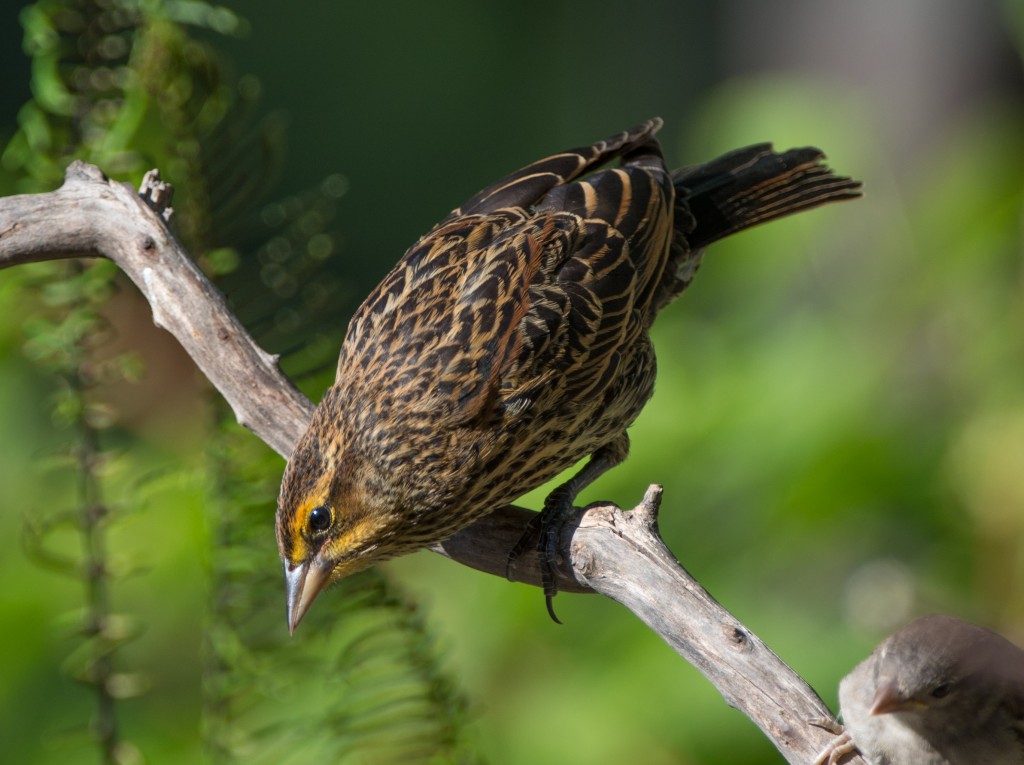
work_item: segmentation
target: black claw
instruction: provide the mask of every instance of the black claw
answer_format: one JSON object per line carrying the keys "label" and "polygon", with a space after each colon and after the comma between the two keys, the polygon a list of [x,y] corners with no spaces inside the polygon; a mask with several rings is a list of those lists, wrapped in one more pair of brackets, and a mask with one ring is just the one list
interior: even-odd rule
{"label": "black claw", "polygon": [[547,556],[543,544],[539,544],[540,551],[539,562],[541,572],[542,586],[544,591],[547,610],[550,617],[556,624],[562,624],[555,613],[553,605],[553,599],[557,593],[557,586],[555,582],[555,577],[552,559]]}
{"label": "black claw", "polygon": [[551,619],[557,624],[561,625],[562,623],[557,616],[553,607],[553,594],[546,594],[546,605],[548,613]]}

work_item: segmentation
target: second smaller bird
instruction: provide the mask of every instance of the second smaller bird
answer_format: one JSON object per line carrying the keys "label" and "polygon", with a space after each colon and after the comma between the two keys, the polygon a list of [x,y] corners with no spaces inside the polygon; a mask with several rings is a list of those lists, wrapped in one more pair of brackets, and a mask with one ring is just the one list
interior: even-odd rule
{"label": "second smaller bird", "polygon": [[1024,651],[998,634],[950,616],[934,615],[919,618],[881,643],[871,655],[846,676],[840,684],[839,697],[845,730],[819,757],[815,765],[835,765],[847,754],[858,750],[871,765],[1024,765]]}

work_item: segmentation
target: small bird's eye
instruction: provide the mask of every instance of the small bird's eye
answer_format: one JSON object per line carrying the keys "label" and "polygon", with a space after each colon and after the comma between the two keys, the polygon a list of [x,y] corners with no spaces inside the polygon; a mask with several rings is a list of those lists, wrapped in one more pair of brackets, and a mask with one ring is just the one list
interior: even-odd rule
{"label": "small bird's eye", "polygon": [[309,514],[307,522],[310,532],[315,535],[323,534],[329,529],[333,520],[331,510],[325,506],[321,505],[312,509]]}
{"label": "small bird's eye", "polygon": [[935,687],[931,692],[931,696],[937,699],[942,698],[948,695],[952,689],[952,685],[949,683],[944,683]]}

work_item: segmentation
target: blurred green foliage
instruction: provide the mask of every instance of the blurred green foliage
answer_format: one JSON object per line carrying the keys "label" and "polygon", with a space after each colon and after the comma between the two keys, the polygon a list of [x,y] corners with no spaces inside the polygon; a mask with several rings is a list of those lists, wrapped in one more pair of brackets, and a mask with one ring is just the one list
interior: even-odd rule
{"label": "blurred green foliage", "polygon": [[[657,394],[633,429],[633,455],[583,496],[632,506],[652,480],[666,485],[661,531],[680,561],[834,705],[837,681],[895,624],[924,611],[944,611],[986,623],[1024,642],[1024,112],[1019,3],[973,3],[977,16],[998,27],[999,59],[977,24],[935,23],[914,44],[940,37],[942,55],[979,77],[965,88],[927,67],[871,71],[871,61],[892,62],[884,30],[899,21],[879,6],[863,12],[880,34],[858,48],[853,27],[836,23],[800,37],[796,2],[758,19],[751,4],[648,2],[626,14],[610,2],[501,5],[387,3],[290,8],[253,0],[238,38],[198,32],[198,39],[259,76],[230,91],[212,69],[167,91],[191,108],[190,126],[258,95],[279,113],[253,145],[228,130],[218,141],[184,139],[183,157],[156,154],[194,221],[195,253],[227,274],[220,284],[273,352],[296,350],[296,330],[317,317],[293,370],[307,372],[341,340],[343,318],[410,244],[449,209],[500,174],[552,150],[588,142],[659,113],[668,120],[661,136],[670,162],[682,165],[752,141],[820,145],[835,168],[865,181],[867,198],[767,226],[715,246],[690,292],[660,318],[654,332],[660,367]],[[211,455],[207,411],[164,396],[111,430],[108,498],[135,511],[113,531],[117,556],[146,568],[117,586],[117,608],[146,626],[124,659],[149,678],[150,693],[123,705],[123,727],[150,761],[192,762],[201,759],[201,728],[229,731],[233,713],[252,722],[280,707],[276,725],[300,732],[311,719],[342,727],[351,716],[328,630],[355,619],[344,593],[327,593],[294,638],[286,640],[271,519],[279,462],[243,433],[229,433]],[[470,742],[490,762],[778,763],[781,759],[750,722],[724,704],[708,683],[616,604],[592,597],[558,597],[563,628],[549,624],[540,594],[421,553],[385,565],[385,576],[415,596],[416,614],[440,643],[448,670],[472,700],[467,714],[443,677],[435,687],[443,702],[471,720]],[[28,562],[16,544],[24,520],[69,503],[75,479],[51,460],[64,438],[52,415],[59,383],[27,358],[24,325],[40,311],[17,272],[0,274],[1,538],[8,542],[0,561],[0,737],[11,759],[27,763],[95,761],[88,747],[56,747],[55,737],[89,719],[89,697],[59,672],[76,642],[66,615],[81,603],[75,587]],[[127,166],[121,136],[157,138],[164,98],[139,90],[144,109],[99,123],[90,134],[114,173]],[[238,173],[267,145],[282,146],[286,118],[290,150],[270,174],[285,189],[313,188],[327,176],[326,194],[257,205],[263,182]],[[226,654],[251,672],[241,708],[203,711],[201,683],[222,682],[211,661]],[[68,134],[30,113],[21,116],[23,157],[36,163]],[[226,634],[210,617],[208,593],[241,568],[253,579],[215,609],[235,624]],[[0,187],[7,192],[56,184],[61,162],[43,165],[30,188],[7,152]],[[219,199],[206,185],[213,165],[251,194]],[[940,105],[934,113],[885,89],[901,78]],[[236,750],[298,763],[312,761],[311,750],[257,751],[229,738]],[[153,54],[128,66],[140,81],[177,58]],[[264,526],[216,526],[211,504],[225,517],[265,515]],[[258,252],[259,280],[230,270],[248,250]],[[855,52],[839,69],[815,35]],[[298,653],[304,672],[289,686],[283,673]],[[170,384],[188,390],[192,372],[179,364]],[[352,585],[357,600],[380,585],[368,578]],[[322,375],[303,382],[315,399],[327,382]],[[469,757],[464,738],[444,756]],[[14,134],[17,103],[2,114]],[[268,293],[291,299],[265,311]],[[403,755],[376,749],[365,761]],[[540,506],[542,489],[522,501]]]}
{"label": "blurred green foliage", "polygon": [[[33,561],[78,581],[85,591],[84,605],[60,617],[67,635],[63,673],[92,687],[97,702],[62,705],[60,723],[32,717],[35,728],[17,734],[26,690],[15,685],[1,699],[12,706],[7,754],[25,762],[94,760],[129,765],[160,752],[175,761],[195,761],[201,744],[210,761],[258,763],[424,759],[429,756],[473,760],[462,741],[463,698],[439,665],[422,617],[375,571],[338,588],[336,599],[355,615],[341,624],[321,622],[317,640],[285,647],[276,603],[280,573],[265,522],[275,491],[279,461],[254,439],[241,437],[220,404],[213,419],[194,405],[183,430],[175,406],[165,393],[141,394],[124,385],[147,378],[149,383],[179,388],[190,372],[167,364],[159,336],[135,338],[144,354],[115,351],[136,327],[142,305],[127,299],[113,264],[57,262],[18,271],[11,292],[29,305],[24,354],[61,383],[48,401],[57,443],[47,476],[67,481],[66,491],[23,517],[25,549]],[[45,0],[21,13],[34,72],[32,101],[20,110],[18,130],[3,153],[6,186],[28,191],[51,187],[70,158],[82,158],[137,177],[150,163],[162,167],[188,189],[175,217],[177,231],[207,270],[231,290],[235,309],[264,343],[293,343],[287,365],[305,375],[331,367],[334,350],[294,335],[317,320],[340,324],[332,279],[322,265],[335,248],[332,205],[346,187],[330,175],[314,190],[266,204],[282,152],[280,122],[256,113],[257,82],[246,78],[234,93],[211,46],[192,38],[182,21],[218,31],[237,31],[242,24],[231,12],[195,2],[135,3],[119,0]],[[189,538],[209,555],[206,617],[193,624],[204,640],[192,640],[191,669],[176,680],[191,686],[192,698],[178,696],[165,675],[178,667],[174,653],[142,636],[152,623],[130,598],[127,578],[139,574],[165,537],[122,537],[132,512],[151,490],[171,499],[181,491],[169,478],[200,488],[208,535]],[[143,463],[123,472],[118,450],[134,440],[128,421],[134,408],[141,422],[164,420],[165,430],[150,435],[166,446],[168,414],[203,459]],[[163,743],[152,728],[165,717],[147,705],[151,682],[162,704],[176,704],[198,719],[189,724],[169,718],[178,735]],[[313,695],[303,685],[312,665],[329,660],[338,676]],[[163,677],[144,664],[167,661]],[[207,396],[191,385],[193,405]],[[186,589],[192,602],[204,589]],[[135,606],[118,612],[112,602]]]}

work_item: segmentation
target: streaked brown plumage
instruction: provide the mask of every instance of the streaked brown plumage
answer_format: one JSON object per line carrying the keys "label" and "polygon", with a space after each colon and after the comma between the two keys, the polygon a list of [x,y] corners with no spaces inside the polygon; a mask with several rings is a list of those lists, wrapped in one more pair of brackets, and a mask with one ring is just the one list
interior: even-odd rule
{"label": "streaked brown plumage", "polygon": [[[341,351],[335,385],[328,390],[286,468],[279,500],[276,531],[287,577],[289,626],[293,629],[323,586],[376,562],[434,544],[590,455],[587,465],[545,503],[547,517],[563,516],[579,490],[628,453],[626,430],[652,393],[656,358],[647,333],[658,312],[690,283],[706,245],[740,229],[815,206],[859,195],[859,183],[830,174],[818,149],[804,148],[776,155],[768,144],[741,149],[709,163],[669,173],[654,135],[662,121],[652,120],[603,142],[543,158],[480,192],[417,242],[354,314]],[[616,157],[622,166],[581,177]],[[552,549],[555,535],[548,529],[545,545]]]}

